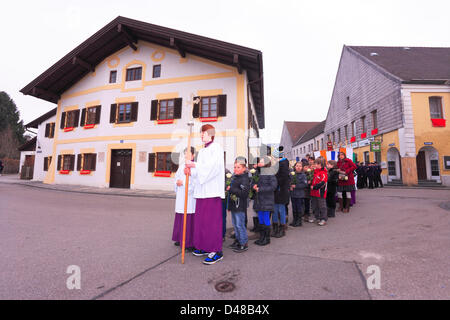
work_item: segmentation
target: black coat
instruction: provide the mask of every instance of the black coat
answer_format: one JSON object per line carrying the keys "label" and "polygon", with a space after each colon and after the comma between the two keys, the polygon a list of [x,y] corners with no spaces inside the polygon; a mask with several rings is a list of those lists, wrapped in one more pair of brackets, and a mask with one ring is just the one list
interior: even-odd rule
{"label": "black coat", "polygon": [[329,169],[328,171],[327,190],[327,194],[326,199],[327,207],[335,208],[336,206],[336,200],[335,198],[337,190],[338,184],[339,174],[338,169]]}
{"label": "black coat", "polygon": [[305,189],[309,190],[309,184],[308,186],[306,175],[302,172],[300,173],[296,173],[296,178],[297,182],[293,191],[291,191],[291,197],[294,198],[305,198]]}
{"label": "black coat", "polygon": [[[250,180],[246,172],[240,175],[235,175],[232,179],[229,192],[229,198],[228,209],[232,212],[246,212],[248,201],[248,197],[250,189]],[[236,202],[232,199],[231,195],[235,195],[237,197]]]}
{"label": "black coat", "polygon": [[275,193],[275,204],[289,204],[290,196],[289,189],[290,191],[289,163],[287,159],[284,159],[279,162],[278,172],[276,174],[276,178],[278,183],[278,187]]}
{"label": "black coat", "polygon": [[274,193],[277,187],[277,178],[273,175],[267,175],[261,174],[258,181],[257,185],[259,189],[259,193],[255,191],[254,203],[253,207],[255,211],[274,211],[275,198]]}

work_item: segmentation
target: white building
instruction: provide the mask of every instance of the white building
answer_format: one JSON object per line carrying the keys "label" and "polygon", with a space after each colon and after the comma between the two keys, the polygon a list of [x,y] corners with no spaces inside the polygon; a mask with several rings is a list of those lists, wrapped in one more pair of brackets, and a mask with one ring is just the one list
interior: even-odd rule
{"label": "white building", "polygon": [[280,141],[280,145],[284,147],[284,156],[289,160],[296,160],[296,155],[292,149],[293,145],[309,130],[319,124],[319,122],[304,122],[284,121],[282,131],[282,133]]}
{"label": "white building", "polygon": [[292,153],[295,160],[298,161],[306,157],[307,153],[312,156],[314,152],[326,149],[326,145],[324,145],[324,133],[325,121],[323,121],[318,124],[306,132],[293,144],[292,149]]}
{"label": "white building", "polygon": [[264,111],[262,65],[262,53],[259,51],[126,18],[118,17],[64,57],[20,91],[57,104],[55,115],[38,124],[37,148],[41,147],[41,152],[36,154],[34,179],[48,183],[143,189],[172,189],[173,177],[177,167],[177,155],[187,146],[188,122],[194,120],[192,145],[198,149],[202,146],[199,133],[201,125],[209,123],[216,127],[216,139],[224,148],[227,167],[231,169],[236,156],[248,156],[250,151],[248,139],[259,136],[259,129],[264,129]]}

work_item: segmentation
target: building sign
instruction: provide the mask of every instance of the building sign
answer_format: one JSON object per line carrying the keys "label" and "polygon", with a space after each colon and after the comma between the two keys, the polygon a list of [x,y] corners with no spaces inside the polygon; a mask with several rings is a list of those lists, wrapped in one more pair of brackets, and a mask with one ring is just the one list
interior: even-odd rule
{"label": "building sign", "polygon": [[444,156],[444,169],[446,170],[450,170],[450,156]]}
{"label": "building sign", "polygon": [[433,145],[433,142],[424,142],[424,145]]}
{"label": "building sign", "polygon": [[374,142],[370,142],[370,151],[373,152],[381,152],[381,142],[379,141],[372,141]]}
{"label": "building sign", "polygon": [[395,146],[395,143],[392,143],[388,145],[391,147]]}

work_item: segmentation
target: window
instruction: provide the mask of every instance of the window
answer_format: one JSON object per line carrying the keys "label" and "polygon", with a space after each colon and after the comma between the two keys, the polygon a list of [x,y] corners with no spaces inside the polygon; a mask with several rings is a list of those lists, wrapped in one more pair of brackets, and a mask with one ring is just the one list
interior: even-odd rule
{"label": "window", "polygon": [[350,98],[348,95],[346,98],[346,106],[348,110],[350,107]]}
{"label": "window", "polygon": [[442,97],[429,97],[429,101],[430,115],[431,119],[443,119],[442,101]]}
{"label": "window", "polygon": [[176,164],[173,163],[171,157],[172,152],[162,152],[156,154],[156,160],[157,158],[156,165],[156,171],[168,171],[172,172],[176,171],[175,168]]}
{"label": "window", "polygon": [[141,80],[142,78],[142,67],[137,67],[139,68],[133,68],[127,69],[126,76],[126,81],[130,81]]}
{"label": "window", "polygon": [[361,117],[361,123],[362,129],[362,133],[365,133],[366,131],[366,126],[365,122],[366,116],[362,116],[364,117]]}
{"label": "window", "polygon": [[127,103],[125,104],[119,104],[118,107],[118,117],[117,121],[118,123],[129,122],[131,121],[131,113],[132,107],[131,103]]}
{"label": "window", "polygon": [[201,100],[201,108],[200,117],[204,118],[213,117],[217,117],[217,112],[218,98],[219,97],[216,96],[212,97],[202,97]]}
{"label": "window", "polygon": [[373,110],[371,114],[372,114],[372,118],[373,128],[371,129],[376,129],[378,128],[377,117],[377,110]]}
{"label": "window", "polygon": [[83,170],[95,171],[96,167],[96,154],[94,153],[84,153],[86,154],[81,154],[78,156],[78,160],[77,169],[80,170],[80,169]]}
{"label": "window", "polygon": [[110,74],[109,83],[116,83],[117,79],[117,71],[115,70],[111,71],[110,70]]}
{"label": "window", "polygon": [[52,138],[54,138],[55,124],[56,123],[47,123],[46,126],[45,133],[45,137]]}
{"label": "window", "polygon": [[366,164],[370,162],[370,156],[369,151],[365,151],[364,154],[364,161]]}
{"label": "window", "polygon": [[74,111],[63,112],[62,114],[61,125],[61,129],[77,127],[78,126],[79,118],[79,114],[80,110],[72,110]]}
{"label": "window", "polygon": [[152,77],[155,78],[159,78],[161,75],[161,65],[154,65],[153,68],[153,73]]}
{"label": "window", "polygon": [[396,162],[394,161],[388,161],[388,175],[391,176],[396,176]]}
{"label": "window", "polygon": [[321,150],[325,149],[324,148],[324,141],[322,137],[321,139]]}
{"label": "window", "polygon": [[439,165],[438,160],[430,160],[431,168],[431,175],[434,176],[438,176],[440,175],[439,170]]}
{"label": "window", "polygon": [[344,128],[344,138],[346,142],[348,139],[348,125],[345,125]]}
{"label": "window", "polygon": [[171,99],[173,100],[161,100],[159,106],[159,120],[175,119],[174,118],[174,110],[175,100]]}
{"label": "window", "polygon": [[65,171],[73,171],[74,169],[75,155],[60,155],[59,157],[58,166],[57,170],[61,170],[61,168]]}
{"label": "window", "polygon": [[352,133],[352,137],[356,136],[356,125],[355,121],[352,121],[351,123]]}
{"label": "window", "polygon": [[332,141],[334,145],[335,142],[335,132],[333,132],[332,135]]}
{"label": "window", "polygon": [[381,152],[374,152],[375,158],[375,163],[376,161],[379,165],[381,162]]}
{"label": "window", "polygon": [[338,141],[340,144],[341,140],[341,129],[338,129]]}
{"label": "window", "polygon": [[96,117],[97,107],[89,107],[88,109],[87,107],[86,118],[86,123],[84,124],[95,124],[96,122]]}

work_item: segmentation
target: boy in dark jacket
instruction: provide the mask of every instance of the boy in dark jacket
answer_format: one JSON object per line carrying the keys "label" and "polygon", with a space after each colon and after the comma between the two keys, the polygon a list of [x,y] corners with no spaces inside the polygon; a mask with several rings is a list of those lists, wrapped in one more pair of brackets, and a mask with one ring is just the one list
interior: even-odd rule
{"label": "boy in dark jacket", "polygon": [[234,168],[234,176],[231,182],[231,185],[227,187],[227,191],[229,191],[229,199],[228,210],[230,210],[232,214],[232,222],[235,230],[236,238],[231,247],[235,252],[242,252],[248,250],[248,239],[247,230],[245,224],[246,213],[250,188],[250,180],[247,171],[247,160],[243,157],[239,157],[235,159]]}
{"label": "boy in dark jacket", "polygon": [[327,163],[328,174],[327,189],[326,203],[327,207],[327,217],[335,217],[336,203],[336,197],[339,175],[339,171],[337,167],[337,162],[333,160],[329,160]]}
{"label": "boy in dark jacket", "polygon": [[306,175],[303,171],[303,166],[302,162],[297,162],[294,167],[294,171],[291,172],[291,200],[293,211],[294,221],[290,225],[294,227],[302,226],[302,219],[304,207],[305,188],[308,188],[308,184]]}
{"label": "boy in dark jacket", "polygon": [[270,243],[270,233],[271,229],[270,218],[270,214],[274,209],[275,201],[275,197],[274,193],[277,188],[277,180],[269,158],[267,156],[260,159],[258,166],[261,168],[257,183],[253,183],[252,187],[255,192],[254,203],[254,210],[258,213],[260,228],[260,238],[254,243],[262,246]]}

